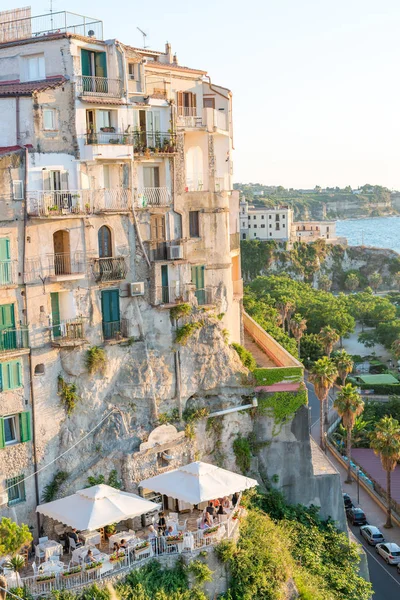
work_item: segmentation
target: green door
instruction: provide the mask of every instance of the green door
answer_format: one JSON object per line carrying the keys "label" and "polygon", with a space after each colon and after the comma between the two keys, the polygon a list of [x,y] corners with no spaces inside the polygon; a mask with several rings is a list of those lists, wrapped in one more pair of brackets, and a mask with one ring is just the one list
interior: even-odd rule
{"label": "green door", "polygon": [[169,293],[168,272],[168,266],[166,265],[162,265],[161,268],[162,291],[162,302],[165,303],[169,303],[170,299],[169,298]]}
{"label": "green door", "polygon": [[9,238],[0,238],[0,285],[4,285],[12,283],[11,263],[10,242]]}
{"label": "green door", "polygon": [[195,294],[199,305],[203,305],[206,304],[206,293],[204,285],[204,273],[205,269],[204,264],[200,266],[195,266],[191,268],[191,273],[192,283],[196,285],[196,290]]}
{"label": "green door", "polygon": [[120,318],[119,295],[119,289],[111,290],[102,291],[101,300],[103,327],[103,334],[105,339],[111,339],[115,337],[118,331],[120,333]]}
{"label": "green door", "polygon": [[51,298],[51,306],[52,322],[52,326],[53,338],[57,338],[61,336],[60,318],[59,297],[59,293],[55,292],[50,294]]}
{"label": "green door", "polygon": [[9,350],[17,348],[17,340],[16,336],[15,325],[14,304],[9,304],[5,305],[0,305],[0,350]]}

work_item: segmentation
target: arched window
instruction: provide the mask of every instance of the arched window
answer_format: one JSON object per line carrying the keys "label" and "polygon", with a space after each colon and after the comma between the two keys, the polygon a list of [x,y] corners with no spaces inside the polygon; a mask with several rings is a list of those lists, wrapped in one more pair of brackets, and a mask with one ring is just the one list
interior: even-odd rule
{"label": "arched window", "polygon": [[98,234],[99,257],[101,258],[112,257],[112,251],[111,232],[110,228],[104,225],[99,229]]}

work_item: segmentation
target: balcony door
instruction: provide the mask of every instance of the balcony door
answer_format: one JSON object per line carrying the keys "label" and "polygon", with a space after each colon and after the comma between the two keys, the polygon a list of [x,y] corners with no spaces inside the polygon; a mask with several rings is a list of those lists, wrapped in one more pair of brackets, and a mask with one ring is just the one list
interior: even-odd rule
{"label": "balcony door", "polygon": [[103,334],[105,339],[109,339],[115,337],[115,334],[120,331],[120,318],[119,295],[119,289],[115,289],[111,290],[106,290],[101,292],[101,303],[103,327]]}
{"label": "balcony door", "polygon": [[155,167],[143,167],[143,180],[145,188],[160,188],[160,179],[159,166]]}
{"label": "balcony door", "polygon": [[162,265],[161,268],[162,291],[161,298],[162,296],[162,301],[165,305],[166,304],[170,302],[169,287],[168,268],[168,265]]}
{"label": "balcony door", "polygon": [[15,316],[14,309],[14,304],[7,304],[3,305],[0,305],[0,350],[10,350],[16,348]]}
{"label": "balcony door", "polygon": [[71,274],[70,239],[69,232],[65,230],[59,230],[53,234],[54,260],[54,274],[56,275]]}
{"label": "balcony door", "polygon": [[197,299],[199,305],[204,305],[206,302],[205,289],[204,282],[205,284],[204,275],[205,269],[204,264],[200,266],[193,266],[191,269],[191,276],[192,284],[194,284],[196,289],[195,291],[195,295]]}
{"label": "balcony door", "polygon": [[105,225],[99,228],[98,235],[99,258],[112,258],[112,249],[111,230]]}
{"label": "balcony door", "polygon": [[[83,83],[83,89],[85,92],[102,93],[108,93],[107,74],[107,57],[106,52],[95,52],[84,49],[81,49],[81,64]],[[100,79],[94,79],[96,78],[102,78]]]}
{"label": "balcony door", "polygon": [[60,322],[61,324],[60,314],[59,293],[55,292],[50,294],[51,302],[51,314],[52,330],[53,338],[61,337],[61,331]]}
{"label": "balcony door", "polygon": [[146,120],[147,142],[147,147],[161,147],[162,142],[161,137],[160,131],[161,125],[161,118],[160,111],[146,111]]}

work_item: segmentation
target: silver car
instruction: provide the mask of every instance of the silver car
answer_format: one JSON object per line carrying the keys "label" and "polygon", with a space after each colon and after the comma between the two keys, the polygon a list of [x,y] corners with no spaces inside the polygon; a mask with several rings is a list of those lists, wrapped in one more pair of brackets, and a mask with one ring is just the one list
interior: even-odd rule
{"label": "silver car", "polygon": [[376,548],[376,552],[382,556],[388,564],[400,564],[400,547],[395,543],[386,542],[388,543],[378,543],[375,548]]}
{"label": "silver car", "polygon": [[360,532],[362,536],[366,539],[369,544],[375,546],[376,544],[384,542],[384,537],[378,528],[374,526],[367,525],[360,527]]}

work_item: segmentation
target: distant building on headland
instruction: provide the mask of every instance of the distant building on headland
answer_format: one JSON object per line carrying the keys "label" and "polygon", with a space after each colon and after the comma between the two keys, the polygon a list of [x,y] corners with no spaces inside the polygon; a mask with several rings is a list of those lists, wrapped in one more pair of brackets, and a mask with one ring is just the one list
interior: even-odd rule
{"label": "distant building on headland", "polygon": [[323,238],[328,244],[347,244],[347,239],[342,237],[338,238],[336,234],[336,221],[293,221],[293,209],[287,206],[263,207],[257,207],[248,204],[245,200],[241,200],[240,205],[240,232],[242,240],[248,240],[255,239],[264,241],[269,240],[274,240],[292,243],[299,241],[306,243],[312,242]]}

